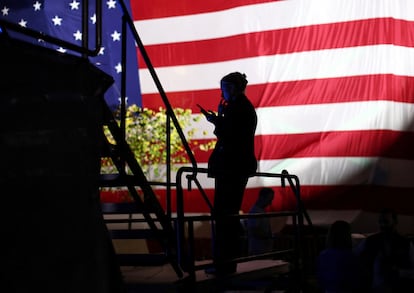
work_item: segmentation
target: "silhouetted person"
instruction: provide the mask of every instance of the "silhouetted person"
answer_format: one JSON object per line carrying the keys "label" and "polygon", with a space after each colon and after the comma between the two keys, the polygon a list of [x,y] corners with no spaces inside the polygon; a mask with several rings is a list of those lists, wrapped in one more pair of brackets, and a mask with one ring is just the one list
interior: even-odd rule
{"label": "silhouetted person", "polygon": [[317,258],[316,266],[317,278],[319,286],[325,293],[348,293],[363,292],[362,289],[362,266],[360,260],[353,252],[353,248],[351,230],[351,226],[348,222],[341,220],[336,220],[329,228],[326,240],[326,245],[325,249],[321,251]]}
{"label": "silhouetted person", "polygon": [[370,235],[366,238],[356,247],[355,251],[360,257],[368,273],[368,277],[366,281],[367,285],[367,292],[414,292],[413,274],[414,264],[414,253],[413,246],[410,240],[399,233],[396,228],[398,223],[398,218],[396,213],[390,209],[386,208],[380,211],[378,222],[380,231]]}
{"label": "silhouetted person", "polygon": [[[247,228],[248,248],[249,255],[253,255],[258,254],[269,252],[273,249],[274,240],[273,239],[272,234],[271,222],[269,217],[259,217],[253,218],[247,218],[246,224]],[[273,189],[267,187],[263,187],[259,192],[258,197],[255,203],[249,211],[249,214],[261,214],[266,213],[266,208],[271,205],[274,198],[274,193]]]}
{"label": "silhouetted person", "polygon": [[212,112],[204,112],[208,121],[215,125],[214,133],[218,139],[208,162],[208,177],[215,177],[215,191],[213,215],[215,220],[214,259],[217,275],[226,275],[236,271],[237,264],[222,264],[222,262],[237,257],[239,253],[241,224],[239,218],[229,216],[238,214],[241,208],[243,196],[248,179],[256,172],[257,164],[254,149],[254,139],[257,122],[257,117],[254,107],[245,94],[245,89],[248,82],[245,74],[234,72],[223,77],[220,84],[222,93],[217,116]]}

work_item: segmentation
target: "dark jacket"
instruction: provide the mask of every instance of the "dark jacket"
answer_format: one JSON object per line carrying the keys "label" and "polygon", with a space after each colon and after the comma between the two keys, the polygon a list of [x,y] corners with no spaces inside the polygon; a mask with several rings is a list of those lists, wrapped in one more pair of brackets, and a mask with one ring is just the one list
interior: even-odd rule
{"label": "dark jacket", "polygon": [[257,115],[252,104],[245,95],[239,95],[235,100],[224,106],[222,113],[218,115],[215,125],[214,133],[217,137],[217,142],[208,162],[209,177],[232,176],[243,176],[250,177],[256,172],[257,166],[257,160],[255,156],[254,143],[254,139],[257,122]]}
{"label": "dark jacket", "polygon": [[[368,275],[367,282],[368,287],[374,286],[379,280],[388,286],[394,288],[395,292],[401,293],[404,292],[400,287],[401,284],[405,284],[399,276],[397,269],[410,269],[410,243],[409,239],[395,232],[389,234],[380,232],[369,236],[363,241],[359,245],[355,250],[361,259],[367,270]],[[408,292],[413,292],[412,290]]]}

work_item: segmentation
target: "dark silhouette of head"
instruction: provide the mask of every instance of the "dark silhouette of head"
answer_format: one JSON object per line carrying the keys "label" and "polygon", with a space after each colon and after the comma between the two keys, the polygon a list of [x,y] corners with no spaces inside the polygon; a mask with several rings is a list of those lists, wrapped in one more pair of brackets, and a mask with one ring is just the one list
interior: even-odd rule
{"label": "dark silhouette of head", "polygon": [[248,82],[246,78],[246,75],[239,72],[232,72],[223,77],[220,82],[222,92],[222,96],[225,100],[230,101],[232,98],[237,96],[245,91]]}
{"label": "dark silhouette of head", "polygon": [[351,226],[349,223],[343,220],[337,220],[330,226],[328,232],[326,242],[326,246],[329,248],[348,249],[352,249],[352,245]]}
{"label": "dark silhouette of head", "polygon": [[274,190],[268,187],[263,187],[259,192],[258,199],[257,197],[256,205],[261,207],[264,208],[270,205],[272,202],[274,198]]}
{"label": "dark silhouette of head", "polygon": [[384,233],[389,233],[394,232],[398,223],[398,218],[396,212],[389,208],[385,208],[380,211],[378,221],[380,231]]}

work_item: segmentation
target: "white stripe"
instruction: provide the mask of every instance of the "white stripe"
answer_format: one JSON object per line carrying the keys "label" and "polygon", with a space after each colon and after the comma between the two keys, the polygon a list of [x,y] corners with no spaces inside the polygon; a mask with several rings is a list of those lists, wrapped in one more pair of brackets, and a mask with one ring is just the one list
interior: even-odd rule
{"label": "white stripe", "polygon": [[363,102],[336,103],[309,105],[291,106],[262,108],[258,109],[259,124],[258,125],[258,134],[264,135],[273,134],[288,134],[333,131],[376,130],[414,131],[414,126],[412,122],[412,117],[414,117],[414,104],[385,101],[365,101]]}
{"label": "white stripe", "polygon": [[[259,162],[258,172],[281,174],[283,170],[287,170],[291,175],[296,175],[299,179],[300,185],[320,185],[324,186],[333,185],[374,185],[392,187],[414,187],[414,182],[411,177],[414,172],[414,161],[383,158],[353,157],[316,157],[314,158],[298,158],[278,160],[264,160]],[[266,186],[280,186],[281,183],[279,178],[262,177],[254,177],[249,179],[248,188]],[[197,177],[203,188],[208,189],[214,188],[214,182],[212,178],[207,178],[205,173],[199,173]],[[207,168],[207,163],[198,164],[198,168]],[[187,183],[183,181],[185,189]]]}
{"label": "white stripe", "polygon": [[[288,54],[268,56],[262,56],[222,62],[204,64],[155,68],[165,92],[186,91],[218,88],[220,78],[229,72],[238,71],[246,73],[250,84],[264,84],[262,83],[337,77],[376,74],[392,74],[404,76],[414,76],[414,48],[391,45],[374,45],[357,47],[323,50],[319,50]],[[154,93],[158,92],[148,69],[141,69],[139,72],[142,94]]]}
{"label": "white stripe", "polygon": [[217,12],[189,15],[148,20],[136,21],[135,26],[144,44],[149,45],[211,39],[261,31],[283,29],[303,26],[341,22],[373,18],[392,17],[397,19],[414,20],[414,1],[410,0],[289,0],[244,6]]}
{"label": "white stripe", "polygon": [[[414,187],[414,182],[411,175],[414,171],[414,160],[405,160],[382,158],[352,157],[331,157],[327,158],[321,157],[305,158],[260,161],[259,167],[263,172],[280,173],[285,169],[291,174],[299,176],[300,185],[352,185],[369,184],[383,186]],[[252,180],[252,184],[258,184],[258,186],[267,181],[259,180]]]}
{"label": "white stripe", "polygon": [[[306,133],[334,131],[384,130],[405,131],[414,131],[414,125],[413,121],[414,113],[414,104],[386,101],[381,100],[379,101],[372,101],[341,103],[334,103],[309,105],[271,107],[260,108],[256,109],[258,117],[257,135],[295,134]],[[192,122],[188,128],[185,128],[185,134],[190,129],[194,131],[194,135],[191,139],[207,139],[216,138],[213,133],[214,127],[203,117],[196,122]]]}

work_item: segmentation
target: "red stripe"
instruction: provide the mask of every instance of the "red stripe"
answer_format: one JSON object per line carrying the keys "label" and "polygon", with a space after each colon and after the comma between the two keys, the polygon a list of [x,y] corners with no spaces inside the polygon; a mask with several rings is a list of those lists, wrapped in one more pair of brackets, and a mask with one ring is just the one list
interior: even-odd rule
{"label": "red stripe", "polygon": [[316,104],[346,102],[369,101],[383,100],[401,102],[412,103],[414,96],[414,77],[408,76],[398,76],[390,74],[378,74],[374,75],[354,76],[336,78],[320,79],[272,83],[261,85],[253,85],[248,88],[248,94],[253,100],[256,107],[297,105],[308,104]]}
{"label": "red stripe", "polygon": [[[340,210],[353,209],[359,209],[367,211],[378,211],[382,208],[387,207],[395,209],[399,213],[403,214],[407,213],[412,214],[412,196],[414,188],[403,188],[379,186],[364,186],[360,185],[356,186],[337,186],[301,186],[301,197],[304,201],[305,208],[310,209],[336,209]],[[296,203],[290,196],[285,196],[289,201],[291,206]],[[289,207],[289,203],[285,205]]]}
{"label": "red stripe", "polygon": [[185,0],[175,1],[173,5],[171,4],[171,0],[131,0],[131,10],[135,20],[141,20],[186,15],[202,13],[214,12],[241,6],[271,2],[280,1],[282,0],[225,0],[227,1],[219,0],[198,1],[190,0]]}
{"label": "red stripe", "polygon": [[[414,160],[414,132],[400,132],[388,130],[370,130],[364,131],[347,131],[327,132],[300,134],[256,136],[255,141],[256,156],[261,160],[270,160],[288,158],[319,157],[380,157],[410,160]],[[193,148],[195,157],[198,162],[207,162],[212,151],[203,151],[196,147]],[[203,144],[210,140],[193,140],[191,143],[197,142],[199,144]]]}
{"label": "red stripe", "polygon": [[[414,95],[414,77],[402,76],[397,76],[389,74],[379,75],[342,77],[338,78],[321,79],[297,81],[281,82],[256,85],[248,85],[247,90],[248,96],[256,107],[285,106],[292,105],[315,104],[345,102],[385,100],[400,102],[413,103]],[[167,94],[172,106],[178,108],[192,109],[193,113],[198,113],[197,103],[201,104],[207,109],[215,110],[220,98],[220,89],[208,90],[181,92],[171,92]],[[157,109],[164,106],[159,94],[145,94],[143,97],[143,106],[148,108]]]}
{"label": "red stripe", "polygon": [[[337,210],[355,209],[369,211],[378,211],[382,208],[387,207],[395,209],[399,214],[412,214],[412,196],[414,188],[403,188],[379,186],[364,186],[360,185],[356,186],[301,186],[300,189],[305,209],[339,209]],[[279,193],[281,195],[279,206],[285,209],[289,209],[294,208],[296,202],[292,195],[291,189],[285,189]]]}
{"label": "red stripe", "polygon": [[[369,211],[377,211],[384,207],[392,208],[401,214],[412,214],[412,194],[414,194],[414,188],[404,188],[377,186],[337,186],[300,186],[300,195],[306,209],[336,209],[340,210],[353,209]],[[280,187],[279,179],[275,179],[274,187],[276,195],[273,201],[271,210],[276,211],[295,209],[297,203],[295,195],[289,185],[284,188]],[[198,213],[209,213],[210,209],[198,190],[194,189],[193,191],[184,191],[184,208],[185,212]],[[246,213],[255,201],[260,187],[256,188],[248,188],[245,193],[242,206],[242,211]],[[160,202],[166,209],[165,190],[156,190],[155,192],[160,199]],[[210,189],[206,189],[205,191],[210,202],[213,203],[214,197],[214,190]],[[172,192],[172,211],[176,212],[176,204],[175,189]]]}
{"label": "red stripe", "polygon": [[410,160],[414,160],[414,132],[401,132],[386,130],[368,130],[366,131],[346,131],[283,135],[269,135],[256,137],[255,143],[257,155],[261,160],[289,158],[314,157],[351,157],[355,156],[370,157],[377,157],[398,158]]}
{"label": "red stripe", "polygon": [[[391,44],[409,47],[414,46],[414,22],[389,18],[380,18],[329,24],[308,26],[246,34],[217,39],[176,43],[160,45],[152,45],[146,46],[146,50],[151,59],[151,63],[155,67],[173,66],[216,62],[244,58],[306,51],[382,44]],[[146,65],[140,54],[138,54],[140,67],[145,69]]]}

